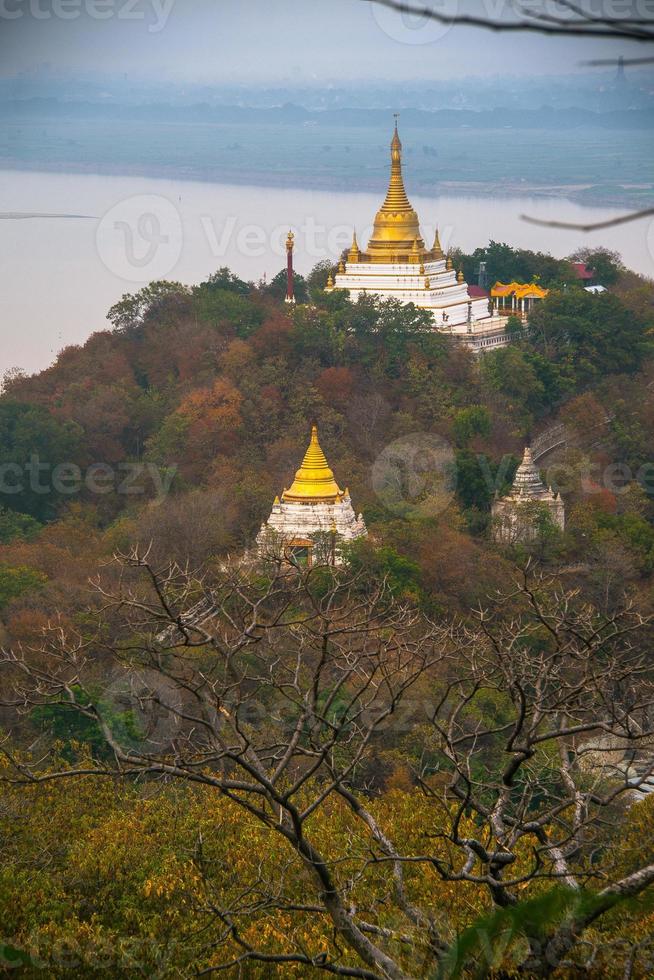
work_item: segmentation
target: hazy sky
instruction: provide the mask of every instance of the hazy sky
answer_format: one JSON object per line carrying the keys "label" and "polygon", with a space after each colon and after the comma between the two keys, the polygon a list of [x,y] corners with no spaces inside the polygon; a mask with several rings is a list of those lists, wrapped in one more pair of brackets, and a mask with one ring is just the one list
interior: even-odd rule
{"label": "hazy sky", "polygon": [[[639,45],[594,40],[552,39],[525,34],[500,35],[472,29],[446,29],[432,22],[416,21],[361,0],[0,0],[0,74],[10,76],[49,64],[54,70],[95,71],[138,77],[216,82],[239,81],[263,82],[290,81],[298,83],[366,79],[436,79],[470,75],[545,74],[574,71],[584,59],[643,53]],[[449,13],[458,9],[510,16],[511,0],[425,0],[433,6]],[[624,0],[583,0],[609,13],[612,1],[624,12]],[[547,9],[555,9],[556,0],[535,0]],[[629,0],[637,11],[646,0]]]}

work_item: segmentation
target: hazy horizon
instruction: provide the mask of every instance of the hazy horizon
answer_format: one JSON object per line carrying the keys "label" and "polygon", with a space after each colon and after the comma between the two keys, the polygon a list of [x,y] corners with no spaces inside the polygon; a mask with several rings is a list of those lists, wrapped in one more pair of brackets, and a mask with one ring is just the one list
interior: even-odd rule
{"label": "hazy horizon", "polygon": [[[399,81],[457,78],[461,73],[490,78],[507,68],[514,77],[583,72],[585,60],[636,56],[644,52],[641,44],[607,39],[546,37],[532,34],[490,34],[482,29],[442,26],[435,22],[399,14],[364,0],[333,0],[328,4],[308,4],[302,0],[251,0],[247,5],[231,0],[218,5],[212,0],[60,0],[15,0],[1,16],[0,61],[5,78],[46,64],[56,70],[128,73],[135,78],[201,82],[232,81],[296,81],[303,79],[326,83],[390,78]],[[502,0],[433,0],[433,7],[443,12],[485,12],[489,17],[512,18],[513,5]]]}

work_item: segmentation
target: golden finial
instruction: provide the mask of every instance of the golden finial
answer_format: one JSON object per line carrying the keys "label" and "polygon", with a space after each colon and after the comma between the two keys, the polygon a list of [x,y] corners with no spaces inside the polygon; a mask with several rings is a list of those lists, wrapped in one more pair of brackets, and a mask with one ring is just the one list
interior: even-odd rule
{"label": "golden finial", "polygon": [[443,253],[440,241],[438,228],[436,228],[435,233],[434,242],[432,247],[432,251],[438,259],[443,257]]}
{"label": "golden finial", "polygon": [[344,274],[345,272],[345,266],[343,260],[341,259],[338,264],[338,273],[340,274]]}
{"label": "golden finial", "polygon": [[457,275],[457,280],[460,284],[464,283],[464,274],[462,268]]}
{"label": "golden finial", "polygon": [[285,490],[281,498],[285,501],[304,503],[320,501],[335,502],[342,496],[342,492],[335,481],[333,473],[329,466],[319,443],[317,426],[313,425],[311,431],[311,439],[300,469],[296,472],[294,481],[289,490]]}
{"label": "golden finial", "polygon": [[358,245],[356,234],[356,229],[353,232],[353,238],[351,246],[347,256],[348,262],[358,262],[359,258],[360,251]]}
{"label": "golden finial", "polygon": [[397,118],[391,145],[391,175],[386,198],[381,210],[394,212],[401,211],[411,211],[411,206],[406,195],[403,182],[401,161],[402,153],[402,147],[397,128]]}
{"label": "golden finial", "polygon": [[409,258],[410,263],[419,264],[421,261],[421,249],[418,240],[417,236],[414,238]]}
{"label": "golden finial", "polygon": [[424,287],[425,289],[429,289],[431,288],[430,283],[430,278],[428,275],[425,279]]}
{"label": "golden finial", "polygon": [[276,495],[274,499],[274,501],[273,506],[277,506],[280,505],[280,499],[278,495]]}
{"label": "golden finial", "polygon": [[447,261],[446,265],[447,271],[451,271],[453,269],[453,265],[452,260],[450,255],[447,256]]}
{"label": "golden finial", "polygon": [[294,245],[294,236],[293,231],[289,230],[286,241],[286,248],[287,252],[292,252]]}
{"label": "golden finial", "polygon": [[425,268],[423,263],[421,261],[419,269],[419,273],[420,275],[424,275],[425,273]]}
{"label": "golden finial", "polygon": [[399,113],[393,113],[394,119],[394,132],[391,145],[391,150],[398,149],[401,151],[402,147],[399,137],[398,130],[398,125]]}
{"label": "golden finial", "polygon": [[334,284],[332,273],[330,272],[328,275],[326,288],[329,289],[333,288]]}

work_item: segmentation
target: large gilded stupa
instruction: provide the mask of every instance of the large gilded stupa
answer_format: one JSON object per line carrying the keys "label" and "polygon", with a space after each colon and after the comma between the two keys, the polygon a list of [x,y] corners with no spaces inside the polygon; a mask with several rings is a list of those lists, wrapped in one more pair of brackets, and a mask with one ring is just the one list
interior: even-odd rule
{"label": "large gilded stupa", "polygon": [[431,248],[426,248],[421,234],[418,217],[406,194],[402,172],[402,147],[396,125],[391,144],[391,175],[386,197],[375,218],[372,234],[365,251],[360,249],[355,233],[345,262],[341,262],[335,277],[328,280],[327,289],[346,289],[354,301],[363,293],[373,293],[384,299],[394,298],[404,303],[412,303],[431,312],[436,329],[457,335],[476,351],[506,343],[506,318],[490,313],[488,295],[475,295],[464,279],[462,271],[457,272],[443,251],[437,230]]}
{"label": "large gilded stupa", "polygon": [[353,509],[348,489],[340,490],[319,443],[317,426],[313,425],[310,442],[301,466],[297,471],[290,488],[284,490],[280,498],[276,496],[269,519],[263,524],[257,537],[257,549],[261,557],[286,557],[300,564],[339,564],[341,560],[341,545],[368,534],[361,513],[357,517]]}

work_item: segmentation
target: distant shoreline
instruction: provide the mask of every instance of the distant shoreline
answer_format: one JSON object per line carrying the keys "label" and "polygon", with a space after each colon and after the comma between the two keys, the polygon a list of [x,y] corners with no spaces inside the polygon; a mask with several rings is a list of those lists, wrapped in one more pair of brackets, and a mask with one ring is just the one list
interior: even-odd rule
{"label": "distant shoreline", "polygon": [[[185,168],[162,165],[145,165],[82,164],[72,161],[55,164],[42,160],[32,162],[19,158],[0,156],[0,169],[7,171],[117,177],[135,177],[147,179],[189,181],[210,184],[225,184],[289,190],[348,193],[383,193],[384,188],[376,178],[357,177],[349,179],[347,188],[343,188],[341,178],[315,174],[309,179],[304,174],[237,169]],[[642,206],[643,198],[607,188],[597,189],[592,185],[566,184],[548,186],[516,181],[489,182],[444,180],[435,185],[413,180],[410,189],[413,195],[425,197],[511,198],[526,197],[547,200],[566,200],[583,207],[634,208]]]}

